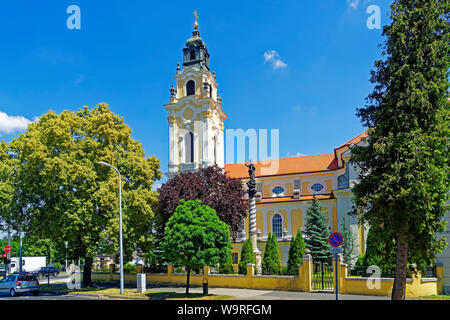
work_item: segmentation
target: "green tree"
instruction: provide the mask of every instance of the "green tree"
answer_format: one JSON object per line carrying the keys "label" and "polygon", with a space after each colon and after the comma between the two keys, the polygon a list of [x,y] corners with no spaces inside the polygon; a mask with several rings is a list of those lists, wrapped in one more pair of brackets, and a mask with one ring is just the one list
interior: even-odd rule
{"label": "green tree", "polygon": [[395,243],[391,234],[382,228],[382,226],[376,226],[374,225],[370,227],[367,237],[366,246],[366,251],[364,257],[365,266],[376,265],[385,273],[391,274],[396,265],[396,258]]}
{"label": "green tree", "polygon": [[292,275],[298,275],[299,270],[298,266],[302,263],[302,259],[305,253],[305,243],[300,229],[299,229],[296,236],[291,239],[288,256],[287,269],[287,274]]}
{"label": "green tree", "polygon": [[256,264],[256,260],[255,255],[253,251],[253,246],[250,238],[243,243],[242,247],[240,260],[238,266],[239,270],[239,274],[247,275],[247,264]]}
{"label": "green tree", "polygon": [[229,251],[228,249],[226,261],[219,266],[219,273],[224,274],[234,274],[234,270],[233,265],[231,247]]}
{"label": "green tree", "polygon": [[262,274],[269,275],[277,275],[281,274],[281,268],[278,245],[275,234],[269,233],[265,248],[263,257],[261,265],[262,269]]}
{"label": "green tree", "polygon": [[12,205],[15,191],[14,187],[12,183],[12,179],[14,172],[14,161],[10,154],[10,145],[3,140],[0,143],[0,223],[0,231],[6,231],[10,228],[9,223],[10,217],[13,213],[15,209]]}
{"label": "green tree", "polygon": [[27,212],[31,214],[32,234],[37,237],[49,239],[61,248],[67,240],[75,255],[85,261],[83,276],[83,287],[91,286],[91,269],[94,257],[100,249],[117,252],[119,231],[118,178],[116,173],[109,168],[99,165],[98,161],[105,161],[118,168],[123,176],[123,227],[124,247],[128,256],[137,248],[142,248],[145,252],[151,248],[153,236],[151,228],[157,201],[157,192],[151,189],[152,183],[161,177],[158,160],[154,157],[146,157],[141,144],[131,138],[131,130],[120,117],[112,112],[106,104],[100,104],[91,110],[87,106],[76,113],[65,111],[58,115],[50,111],[28,127],[27,132],[11,142],[11,149],[20,162],[17,178],[20,189],[26,197],[28,208]]}
{"label": "green tree", "polygon": [[306,214],[305,237],[305,244],[307,249],[309,249],[314,261],[326,263],[330,263],[331,259],[330,246],[328,241],[330,233],[329,230],[326,216],[323,212],[319,202],[314,195],[311,205],[307,210]]}
{"label": "green tree", "polygon": [[396,269],[392,297],[393,301],[405,299],[407,261],[420,265],[433,263],[436,253],[441,252],[445,245],[445,239],[436,237],[436,233],[444,230],[443,218],[446,211],[445,203],[450,185],[448,162],[450,158],[448,145],[449,129],[448,77],[449,23],[450,2],[446,0],[396,0],[392,2],[390,15],[392,23],[382,29],[386,40],[382,48],[385,59],[376,61],[371,80],[374,85],[372,93],[368,96],[366,106],[358,110],[357,114],[365,126],[370,128],[366,144],[352,148],[353,160],[360,168],[360,183],[353,188],[355,203],[358,211],[370,225],[383,225],[394,239],[396,247]]}
{"label": "green tree", "polygon": [[190,273],[192,269],[201,268],[206,265],[213,265],[226,262],[227,255],[231,247],[230,238],[230,230],[227,224],[221,221],[216,214],[215,210],[206,205],[202,205],[200,200],[194,200],[184,201],[183,198],[172,216],[168,221],[166,225],[162,245],[165,257],[175,265],[181,265],[186,267],[187,273],[187,277],[186,294],[189,294],[189,287]]}
{"label": "green tree", "polygon": [[354,260],[358,257],[357,244],[357,239],[356,237],[350,228],[349,224],[344,217],[342,222],[341,225],[343,240],[342,246],[343,262],[347,264],[349,266],[351,266]]}

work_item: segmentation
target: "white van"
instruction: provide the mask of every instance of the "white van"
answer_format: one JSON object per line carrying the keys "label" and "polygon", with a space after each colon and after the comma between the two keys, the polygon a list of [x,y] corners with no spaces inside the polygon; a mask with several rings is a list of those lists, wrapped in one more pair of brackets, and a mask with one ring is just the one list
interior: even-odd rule
{"label": "white van", "polygon": [[[46,266],[46,257],[44,256],[40,256],[36,257],[22,257],[22,271],[25,272],[35,272],[40,270],[41,268]],[[20,261],[18,257],[11,257],[11,262],[10,266],[11,270],[10,273],[19,272],[20,265],[19,267],[19,261]]]}

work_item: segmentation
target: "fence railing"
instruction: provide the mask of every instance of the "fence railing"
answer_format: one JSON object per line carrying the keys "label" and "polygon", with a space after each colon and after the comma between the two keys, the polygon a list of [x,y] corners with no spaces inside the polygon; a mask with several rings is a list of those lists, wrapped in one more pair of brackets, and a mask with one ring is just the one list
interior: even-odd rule
{"label": "fence railing", "polygon": [[[366,277],[370,277],[374,275],[374,268],[369,268],[374,266],[355,266],[353,269],[349,270],[349,275],[352,276]],[[381,271],[380,278],[395,278],[395,267],[380,267],[380,273]],[[436,266],[430,266],[425,268],[425,272],[423,274],[424,278],[432,277],[436,277]],[[411,278],[412,274],[411,270],[407,267],[406,274],[407,278]]]}

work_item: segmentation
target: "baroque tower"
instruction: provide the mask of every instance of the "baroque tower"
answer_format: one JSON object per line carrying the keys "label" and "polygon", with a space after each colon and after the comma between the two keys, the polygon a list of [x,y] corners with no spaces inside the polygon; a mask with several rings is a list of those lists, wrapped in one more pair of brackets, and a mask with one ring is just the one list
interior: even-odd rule
{"label": "baroque tower", "polygon": [[216,164],[220,167],[224,168],[224,126],[223,121],[227,116],[222,110],[221,99],[217,92],[218,85],[215,79],[215,74],[210,72],[209,63],[209,52],[198,31],[197,16],[195,11],[196,18],[192,35],[186,42],[183,52],[183,67],[181,71],[178,63],[175,79],[175,83],[170,90],[171,95],[169,104],[163,105],[168,112],[169,142],[169,162],[167,175],[169,179],[181,171],[193,171]]}

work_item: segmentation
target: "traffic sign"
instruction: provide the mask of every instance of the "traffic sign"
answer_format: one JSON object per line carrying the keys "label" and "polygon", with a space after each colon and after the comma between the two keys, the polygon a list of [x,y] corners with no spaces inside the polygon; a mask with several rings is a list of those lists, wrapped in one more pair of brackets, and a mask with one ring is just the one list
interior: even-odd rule
{"label": "traffic sign", "polygon": [[340,233],[336,232],[333,232],[329,237],[329,242],[332,247],[338,247],[342,245],[343,241],[343,237]]}
{"label": "traffic sign", "polygon": [[12,246],[6,245],[3,247],[3,251],[6,253],[7,253],[11,252],[12,248],[10,247]]}

